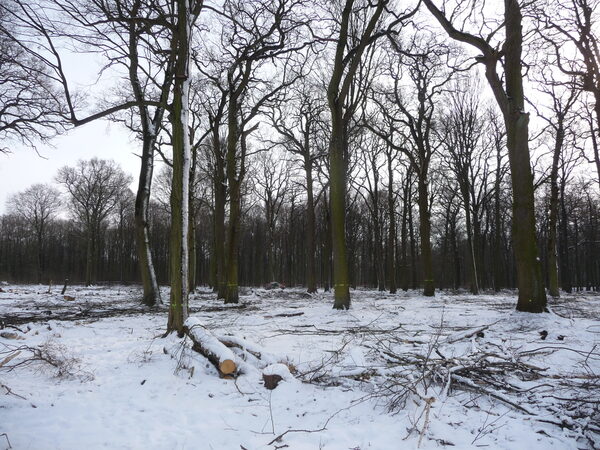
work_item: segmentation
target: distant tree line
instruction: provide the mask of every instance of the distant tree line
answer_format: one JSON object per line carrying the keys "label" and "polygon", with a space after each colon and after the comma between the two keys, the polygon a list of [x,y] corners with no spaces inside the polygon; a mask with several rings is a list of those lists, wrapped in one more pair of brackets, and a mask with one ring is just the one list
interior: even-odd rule
{"label": "distant tree line", "polygon": [[[73,200],[68,192],[61,193],[55,185],[37,184],[11,197],[7,212],[0,217],[0,279],[15,282],[61,284],[65,278],[79,283],[140,283],[138,258],[133,237],[135,231],[134,194],[125,186],[107,197],[106,214],[93,228],[95,248],[90,252],[89,216]],[[286,286],[305,286],[309,252],[305,237],[308,217],[306,200],[299,189],[289,189],[265,195],[264,169],[275,169],[263,158],[257,158],[255,188],[246,193],[248,206],[244,211],[240,229],[239,280],[243,286],[262,286],[274,280]],[[422,285],[420,241],[418,219],[413,213],[416,207],[414,179],[405,189],[401,185],[394,188],[394,215],[399,232],[393,236],[393,249],[388,245],[381,245],[382,236],[389,236],[390,224],[385,197],[380,198],[379,213],[375,219],[367,187],[354,188],[348,201],[347,237],[351,286],[389,289],[393,282],[398,290],[418,289]],[[598,194],[591,182],[574,177],[561,191],[558,225],[559,268],[563,290],[598,290],[600,286],[600,215]],[[439,193],[432,222],[432,256],[437,289],[472,289],[473,271],[471,245],[468,240],[466,215],[458,193],[442,176],[432,189]],[[505,213],[510,204],[510,190],[504,186],[499,196],[487,195],[477,225],[477,283],[480,290],[498,290],[516,287],[516,276],[510,237],[510,217]],[[204,190],[196,189],[194,285],[206,285],[217,288],[215,260],[214,203]],[[159,284],[169,284],[169,248],[167,238],[170,228],[168,204],[159,197],[168,195],[168,173],[158,178],[158,198],[149,204],[149,224],[151,249]],[[317,198],[315,210],[315,281],[317,287],[327,290],[332,288],[328,214],[325,196]],[[547,210],[549,206],[549,189],[542,184],[538,190],[539,243],[547,240]],[[96,165],[115,172],[117,180],[130,180],[112,161],[92,160],[78,163],[79,170]],[[281,167],[286,186],[299,177]],[[265,199],[277,196],[279,207],[271,213]],[[62,168],[58,180],[77,168]],[[400,180],[404,174],[401,167],[396,167],[396,178]],[[542,264],[547,264],[548,252],[541,251]],[[381,263],[395,271],[380,270]],[[96,171],[94,176],[101,177],[103,171]]]}

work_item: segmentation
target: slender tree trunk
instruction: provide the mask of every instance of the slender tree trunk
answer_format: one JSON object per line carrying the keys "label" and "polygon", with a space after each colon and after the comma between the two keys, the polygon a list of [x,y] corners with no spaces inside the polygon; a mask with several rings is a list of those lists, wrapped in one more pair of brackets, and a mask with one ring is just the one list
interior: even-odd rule
{"label": "slender tree trunk", "polygon": [[504,265],[500,263],[502,260],[501,236],[502,232],[502,223],[500,203],[501,173],[501,149],[498,143],[497,145],[494,192],[494,249],[493,253],[495,262],[493,270],[494,280],[494,291],[499,292],[502,286],[502,268]]}
{"label": "slender tree trunk", "polygon": [[562,289],[568,293],[572,293],[571,270],[569,259],[568,219],[566,208],[565,199],[565,181],[563,178],[560,188],[561,193],[560,198],[560,208],[561,218],[559,227],[560,229],[560,240],[559,245],[561,253],[561,269],[560,276]]}
{"label": "slender tree trunk", "polygon": [[419,223],[419,227],[421,244],[421,259],[423,278],[423,296],[435,296],[435,288],[433,272],[433,267],[431,243],[431,230],[429,204],[429,195],[426,180],[419,179],[418,186]]}
{"label": "slender tree trunk", "polygon": [[196,149],[193,148],[191,158],[191,166],[190,168],[188,197],[189,213],[188,218],[189,222],[188,229],[189,268],[189,274],[188,276],[189,284],[188,288],[189,292],[193,292],[196,287],[197,258],[196,237],[196,220],[195,195],[194,188],[196,180],[195,181],[197,158],[197,154]]}
{"label": "slender tree trunk", "polygon": [[410,205],[408,203],[408,190],[405,186],[403,194],[403,203],[401,223],[401,287],[403,291],[408,291],[409,286],[408,253],[408,217]]}
{"label": "slender tree trunk", "polygon": [[560,297],[559,285],[557,255],[557,230],[559,199],[558,173],[561,151],[564,139],[564,130],[560,124],[556,135],[552,166],[550,177],[550,200],[548,221],[547,244],[547,264],[549,284],[549,294],[553,297]]}
{"label": "slender tree trunk", "polygon": [[85,285],[90,286],[92,282],[93,274],[92,276],[93,268],[93,239],[94,241],[92,226],[88,224],[88,229],[86,233],[86,268]]}
{"label": "slender tree trunk", "polygon": [[395,255],[396,245],[396,227],[395,206],[393,188],[393,171],[391,154],[388,152],[387,156],[388,178],[388,190],[387,194],[388,212],[388,219],[389,223],[387,245],[387,268],[390,293],[394,294],[397,290],[396,281]]}
{"label": "slender tree trunk", "polygon": [[408,227],[410,244],[411,276],[411,289],[416,290],[417,288],[417,277],[416,250],[416,244],[414,232],[414,225],[412,211],[412,187],[409,187],[408,196]]}
{"label": "slender tree trunk", "polygon": [[306,216],[306,284],[308,293],[313,293],[317,292],[315,268],[315,257],[316,253],[315,234],[315,214],[312,173],[312,164],[308,150],[306,150],[304,165],[306,176],[307,195]]}
{"label": "slender tree trunk", "polygon": [[470,200],[468,190],[463,189],[463,201],[465,213],[465,220],[467,236],[467,244],[469,255],[470,267],[471,271],[470,290],[472,294],[478,294],[479,290],[476,253],[474,242],[474,234],[472,222],[472,216]]}
{"label": "slender tree trunk", "polygon": [[[138,107],[141,121],[142,133],[142,144],[141,165],[135,203],[134,216],[135,240],[143,291],[143,297],[142,302],[146,305],[151,307],[162,303],[160,292],[153,263],[150,242],[148,220],[148,212],[154,164],[154,149],[158,132],[156,124],[163,118],[164,108],[160,107],[156,110],[156,115],[154,123],[150,120],[148,108],[143,104]],[[144,99],[144,92],[141,86],[138,75],[139,64],[138,47],[139,34],[136,29],[136,22],[132,21],[129,27],[129,79],[136,100],[141,103]],[[163,83],[170,84],[171,73],[166,73]],[[132,16],[137,16],[139,4],[132,11]]]}
{"label": "slender tree trunk", "polygon": [[38,230],[36,242],[37,258],[37,283],[41,285],[43,273],[43,232]]}
{"label": "slender tree trunk", "polygon": [[190,22],[188,0],[177,0],[177,27],[176,31],[178,39],[171,119],[173,156],[173,174],[171,190],[171,200],[170,267],[171,283],[170,304],[167,331],[177,331],[179,336],[183,336],[183,326],[188,314],[188,289],[189,251],[188,244],[189,210],[189,191],[190,163],[191,153],[189,131],[189,92],[190,82],[188,69],[189,63]]}

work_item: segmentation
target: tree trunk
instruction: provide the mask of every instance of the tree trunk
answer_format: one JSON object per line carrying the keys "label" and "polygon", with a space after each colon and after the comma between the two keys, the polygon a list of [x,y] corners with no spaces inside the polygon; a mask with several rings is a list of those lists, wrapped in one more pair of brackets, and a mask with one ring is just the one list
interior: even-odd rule
{"label": "tree trunk", "polygon": [[409,287],[408,253],[408,217],[410,205],[408,203],[408,194],[406,186],[403,193],[403,203],[401,223],[401,287],[403,291],[408,291]]}
{"label": "tree trunk", "polygon": [[565,200],[565,181],[564,177],[561,181],[560,209],[561,214],[560,227],[560,241],[559,245],[561,253],[561,269],[560,276],[562,289],[568,293],[572,293],[571,268],[569,261],[569,255],[568,222]]}
{"label": "tree trunk", "polygon": [[332,245],[331,240],[332,236],[331,231],[331,224],[330,205],[326,193],[324,193],[324,227],[325,225],[323,256],[323,287],[325,292],[329,292],[331,287],[331,261]]}
{"label": "tree trunk", "polygon": [[189,90],[190,80],[188,75],[190,31],[188,0],[177,0],[177,51],[171,120],[173,156],[173,174],[171,192],[170,272],[171,280],[170,307],[167,328],[167,332],[176,331],[180,337],[184,335],[184,323],[188,315],[188,291],[189,283],[188,279],[189,261],[188,236],[189,216],[189,194],[190,158],[191,154],[188,121],[189,117]]}
{"label": "tree trunk", "polygon": [[87,238],[86,247],[86,269],[85,286],[90,286],[92,282],[93,274],[92,276],[93,268],[93,239],[94,241],[93,233],[91,225],[88,225],[88,229],[86,233],[86,240]]}
{"label": "tree trunk", "polygon": [[216,275],[215,280],[218,299],[224,299],[226,295],[226,277],[225,272],[226,268],[225,253],[225,212],[227,191],[225,169],[225,164],[221,147],[219,128],[217,123],[213,129],[213,150],[215,157],[214,192],[215,199],[214,212],[214,251]]}
{"label": "tree trunk", "polygon": [[134,217],[136,246],[143,289],[143,303],[148,306],[154,306],[162,303],[160,292],[154,268],[151,251],[150,242],[148,220],[148,211],[153,171],[153,163],[154,139],[150,140],[145,138],[143,143],[141,161],[141,166],[138,186],[135,203]]}
{"label": "tree trunk", "polygon": [[421,244],[421,259],[423,278],[423,296],[435,296],[435,287],[433,273],[433,267],[431,243],[431,237],[430,239],[431,230],[429,204],[429,195],[427,185],[427,181],[423,179],[419,179],[418,186],[419,223],[419,227]]}
{"label": "tree trunk", "polygon": [[[506,127],[510,169],[513,192],[512,219],[512,234],[517,274],[518,294],[517,310],[536,313],[543,312],[546,307],[546,295],[541,263],[539,259],[536,238],[533,179],[530,162],[528,125],[529,117],[524,111],[524,98],[521,56],[522,52],[522,18],[518,0],[505,0],[506,41],[505,46],[505,74],[506,94],[503,112]],[[489,67],[485,74],[496,83],[495,66],[493,74]]]}
{"label": "tree trunk", "polygon": [[304,165],[306,176],[307,195],[306,216],[306,284],[308,293],[313,293],[317,292],[316,282],[315,265],[316,246],[315,241],[315,216],[312,171],[312,164],[308,150],[306,150]]}
{"label": "tree trunk", "polygon": [[467,238],[467,244],[471,269],[470,290],[472,294],[478,294],[479,292],[478,276],[477,271],[477,263],[476,252],[474,242],[474,234],[472,221],[470,197],[467,189],[463,187],[463,200],[465,215]]}
{"label": "tree trunk", "polygon": [[547,264],[549,287],[549,294],[553,297],[560,297],[558,273],[557,252],[557,229],[559,198],[558,174],[560,155],[564,139],[564,131],[561,123],[556,133],[552,167],[550,177],[550,198],[547,239]]}
{"label": "tree trunk", "polygon": [[346,167],[344,157],[343,139],[344,129],[341,111],[332,110],[332,119],[331,140],[329,150],[330,174],[331,231],[333,256],[334,309],[349,309],[350,305],[349,279],[345,229]]}
{"label": "tree trunk", "polygon": [[387,245],[387,266],[389,289],[390,293],[394,294],[397,290],[396,283],[395,253],[396,247],[396,226],[395,209],[393,187],[393,171],[391,154],[388,152],[387,156],[388,176],[388,190],[387,194],[388,212],[388,219],[389,223]]}

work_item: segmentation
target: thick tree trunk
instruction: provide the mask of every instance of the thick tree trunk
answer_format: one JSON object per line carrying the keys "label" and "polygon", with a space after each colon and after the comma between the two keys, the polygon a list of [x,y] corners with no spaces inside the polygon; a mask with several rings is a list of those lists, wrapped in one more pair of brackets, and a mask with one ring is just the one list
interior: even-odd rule
{"label": "thick tree trunk", "polygon": [[519,294],[517,306],[517,310],[528,312],[544,312],[546,305],[546,296],[543,279],[541,263],[539,259],[535,231],[535,219],[533,177],[531,172],[528,145],[528,117],[520,111],[512,111],[513,115],[507,123],[507,144],[509,151],[513,192],[512,225],[513,245],[515,256]]}
{"label": "thick tree trunk", "polygon": [[331,217],[330,213],[331,209],[326,192],[324,195],[324,221],[325,231],[323,239],[324,240],[323,251],[323,287],[325,292],[329,292],[331,287],[331,264],[332,244],[331,240],[332,236],[331,231]]}
{"label": "thick tree trunk", "polygon": [[349,277],[347,256],[345,224],[346,168],[344,157],[343,139],[344,129],[341,111],[332,110],[332,121],[331,140],[329,150],[330,174],[331,231],[333,247],[333,273],[334,295],[334,309],[349,309],[350,305]]}
{"label": "thick tree trunk", "polygon": [[232,185],[230,180],[230,202],[229,225],[227,232],[226,259],[227,263],[226,276],[225,303],[239,303],[238,273],[238,257],[239,235],[239,223],[241,216],[241,209],[240,188],[235,181]]}
{"label": "thick tree trunk", "polygon": [[[521,56],[522,52],[522,17],[517,0],[505,0],[506,41],[505,50],[505,63],[506,105],[503,111],[507,134],[507,144],[513,192],[512,221],[512,234],[517,274],[518,294],[517,311],[542,313],[546,307],[546,296],[541,264],[538,254],[536,238],[533,179],[530,162],[528,125],[529,117],[524,111],[524,98]],[[489,78],[495,75],[488,70],[486,74]]]}
{"label": "thick tree trunk", "polygon": [[188,0],[177,0],[177,30],[178,42],[171,118],[173,157],[173,174],[171,192],[170,272],[171,282],[170,305],[167,328],[167,332],[176,331],[180,337],[184,334],[184,323],[188,315],[188,292],[189,282],[188,278],[189,262],[188,234],[189,220],[189,192],[190,162],[191,153],[188,122],[189,122],[189,90],[190,80],[188,75],[190,31]]}
{"label": "thick tree trunk", "polygon": [[435,288],[433,272],[433,267],[431,243],[431,230],[429,204],[429,195],[426,180],[419,179],[418,186],[419,223],[419,227],[421,244],[421,259],[423,279],[423,296],[435,296]]}
{"label": "thick tree trunk", "polygon": [[215,127],[213,134],[213,149],[215,156],[214,195],[215,199],[214,212],[214,252],[216,276],[215,279],[218,299],[224,299],[226,295],[226,279],[225,272],[226,268],[225,253],[225,238],[226,234],[225,219],[226,198],[227,192],[224,158],[222,152],[218,127]]}

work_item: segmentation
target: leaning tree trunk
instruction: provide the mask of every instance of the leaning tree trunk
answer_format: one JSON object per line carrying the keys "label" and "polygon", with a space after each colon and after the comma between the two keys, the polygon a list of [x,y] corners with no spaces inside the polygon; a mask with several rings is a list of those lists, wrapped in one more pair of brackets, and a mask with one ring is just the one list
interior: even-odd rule
{"label": "leaning tree trunk", "polygon": [[153,171],[153,151],[154,139],[144,139],[142,150],[140,175],[136,197],[134,215],[136,247],[143,289],[143,303],[148,306],[154,306],[162,302],[151,253],[148,220],[148,211]]}
{"label": "leaning tree trunk", "polygon": [[349,309],[350,305],[349,277],[345,230],[345,201],[346,191],[345,186],[346,168],[344,158],[343,137],[344,129],[341,111],[333,110],[332,119],[331,139],[329,151],[330,173],[331,232],[333,255],[334,309]]}
{"label": "leaning tree trunk", "polygon": [[173,159],[173,170],[170,203],[171,203],[170,262],[171,289],[169,313],[167,331],[176,331],[180,337],[184,335],[184,323],[188,315],[188,291],[189,283],[188,279],[189,261],[188,236],[189,218],[189,192],[190,162],[191,150],[188,125],[189,117],[189,94],[190,80],[188,75],[190,34],[189,11],[188,0],[177,0],[177,24],[178,44],[177,49],[171,118]]}

